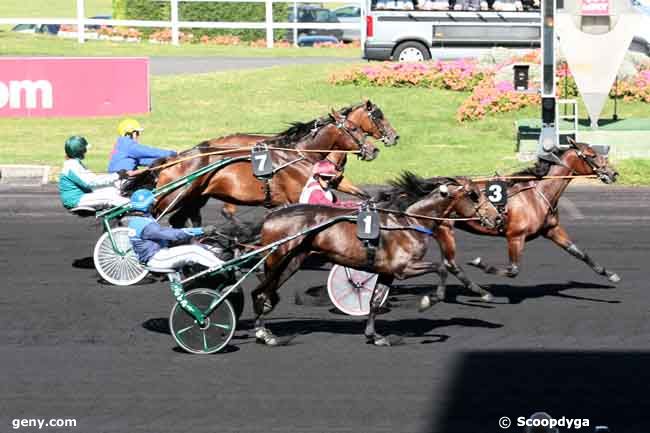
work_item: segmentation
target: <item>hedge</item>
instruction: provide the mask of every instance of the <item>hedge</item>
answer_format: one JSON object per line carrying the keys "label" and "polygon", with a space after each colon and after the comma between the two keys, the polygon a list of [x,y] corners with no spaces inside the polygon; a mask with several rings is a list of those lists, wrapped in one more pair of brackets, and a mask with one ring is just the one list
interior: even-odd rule
{"label": "hedge", "polygon": [[[220,21],[263,22],[265,18],[265,5],[258,3],[193,3],[179,2],[179,16],[182,21]],[[134,0],[113,0],[113,12],[116,19],[163,20],[170,20],[170,1]],[[181,29],[186,32],[191,31],[197,39],[204,35],[214,36],[219,35],[235,35],[244,40],[253,40],[265,37],[265,30],[243,29]],[[274,20],[282,22],[287,21],[289,8],[287,3],[274,3],[273,8]],[[274,35],[276,39],[282,39],[287,32],[283,30],[277,30]],[[142,29],[145,34],[152,33],[155,29]]]}

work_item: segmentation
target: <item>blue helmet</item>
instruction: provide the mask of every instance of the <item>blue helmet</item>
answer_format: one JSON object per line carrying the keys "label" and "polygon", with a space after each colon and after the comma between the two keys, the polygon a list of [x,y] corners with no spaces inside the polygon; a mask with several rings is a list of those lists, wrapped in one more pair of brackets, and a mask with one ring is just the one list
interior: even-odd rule
{"label": "blue helmet", "polygon": [[132,194],[130,199],[131,209],[138,211],[144,212],[148,212],[155,199],[154,195],[150,190],[146,189],[139,189]]}

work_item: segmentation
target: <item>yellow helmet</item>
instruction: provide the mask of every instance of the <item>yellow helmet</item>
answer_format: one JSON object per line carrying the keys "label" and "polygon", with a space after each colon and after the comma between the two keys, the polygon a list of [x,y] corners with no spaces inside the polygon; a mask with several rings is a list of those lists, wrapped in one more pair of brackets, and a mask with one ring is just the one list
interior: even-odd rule
{"label": "yellow helmet", "polygon": [[136,131],[141,133],[144,129],[136,119],[128,118],[121,121],[118,126],[118,132],[121,137],[127,134]]}

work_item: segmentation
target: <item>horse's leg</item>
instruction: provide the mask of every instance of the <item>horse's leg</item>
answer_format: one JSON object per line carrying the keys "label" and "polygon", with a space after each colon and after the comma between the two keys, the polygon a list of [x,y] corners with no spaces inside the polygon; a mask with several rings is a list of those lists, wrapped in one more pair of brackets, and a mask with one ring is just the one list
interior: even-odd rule
{"label": "horse's leg", "polygon": [[[481,295],[482,299],[486,301],[492,300],[492,296],[489,292],[473,281],[467,276],[461,266],[456,263],[456,243],[452,228],[444,225],[441,225],[436,232],[435,236],[440,248],[443,261],[440,267],[440,282],[435,295],[440,302],[446,298],[446,280],[449,272],[453,274],[468,289]],[[420,302],[420,310],[424,311],[436,302],[431,301],[432,295],[425,295]]]}
{"label": "horse's leg", "polygon": [[222,216],[228,220],[236,222],[238,222],[238,221],[235,215],[237,209],[236,205],[229,203],[224,203],[221,212]]}
{"label": "horse's leg", "polygon": [[[256,314],[255,327],[256,340],[267,345],[274,346],[279,344],[277,337],[266,327],[262,316],[268,314],[272,311],[279,301],[277,290],[297,271],[307,255],[306,253],[300,253],[288,259],[278,251],[279,259],[271,258],[267,263],[266,277],[252,293],[254,310]],[[290,254],[288,250],[284,253]]]}
{"label": "horse's leg", "polygon": [[573,256],[585,263],[598,274],[607,277],[610,282],[616,283],[620,282],[620,278],[618,274],[610,271],[594,261],[589,255],[579,249],[571,240],[562,226],[558,225],[551,228],[544,233],[544,236],[552,241]]}
{"label": "horse's leg", "polygon": [[390,282],[392,282],[392,277],[381,275],[371,295],[369,312],[364,333],[366,340],[378,346],[389,346],[393,344],[390,339],[377,333],[375,329],[375,319],[381,305],[381,293],[383,293],[383,287],[379,290],[380,286],[390,286]]}
{"label": "horse's leg", "polygon": [[489,265],[484,262],[481,257],[478,257],[468,263],[470,265],[478,268],[489,274],[494,274],[500,276],[506,276],[514,279],[519,273],[519,266],[521,257],[525,243],[525,234],[520,235],[512,236],[507,236],[508,250],[510,263],[508,267],[504,269]]}

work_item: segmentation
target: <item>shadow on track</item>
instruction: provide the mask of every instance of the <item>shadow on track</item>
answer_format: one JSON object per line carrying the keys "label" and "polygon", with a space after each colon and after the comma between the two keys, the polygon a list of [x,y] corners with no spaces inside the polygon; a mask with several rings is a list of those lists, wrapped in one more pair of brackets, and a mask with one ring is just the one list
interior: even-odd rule
{"label": "shadow on track", "polygon": [[602,303],[617,304],[621,302],[618,300],[610,300],[581,296],[567,294],[562,292],[568,290],[582,289],[591,290],[604,290],[615,289],[617,286],[609,285],[604,285],[595,283],[570,281],[565,284],[544,284],[521,286],[504,285],[500,284],[485,286],[496,298],[507,298],[509,304],[519,304],[528,299],[540,298],[550,296],[576,300]]}
{"label": "shadow on track", "polygon": [[[474,432],[493,433],[508,431],[519,433],[525,430],[516,425],[517,417],[527,417],[536,412],[543,411],[555,418],[589,419],[589,426],[576,430],[559,427],[560,432],[578,431],[588,433],[594,432],[596,425],[607,425],[613,433],[647,433],[650,408],[650,401],[647,397],[650,378],[650,352],[610,351],[472,351],[459,354],[444,399],[445,405],[433,409],[439,414],[433,417],[427,432],[462,433]],[[498,421],[503,416],[509,417],[513,426],[506,431],[499,426]],[[431,396],[434,402],[441,402],[440,394]]]}
{"label": "shadow on track", "polygon": [[83,258],[75,259],[72,263],[72,267],[80,269],[95,269],[93,257],[85,257]]}

